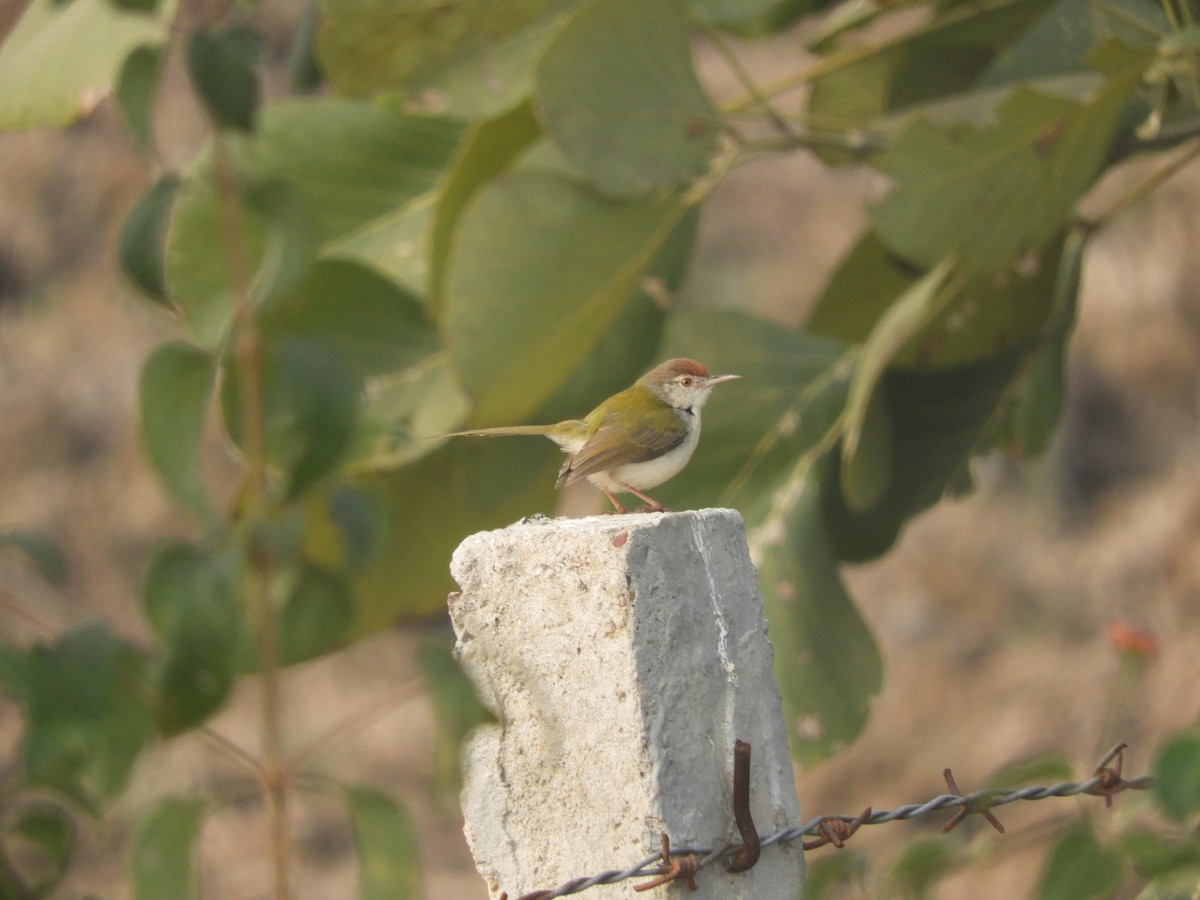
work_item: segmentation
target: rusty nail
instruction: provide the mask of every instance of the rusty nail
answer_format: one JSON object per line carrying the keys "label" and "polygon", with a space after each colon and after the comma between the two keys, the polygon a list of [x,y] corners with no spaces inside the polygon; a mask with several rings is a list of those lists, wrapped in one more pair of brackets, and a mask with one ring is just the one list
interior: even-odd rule
{"label": "rusty nail", "polygon": [[757,829],[753,821],[750,808],[750,779],[751,745],[747,742],[736,739],[734,749],[734,762],[732,803],[734,817],[742,842],[727,866],[727,870],[734,873],[748,870],[756,864],[760,855],[761,847]]}

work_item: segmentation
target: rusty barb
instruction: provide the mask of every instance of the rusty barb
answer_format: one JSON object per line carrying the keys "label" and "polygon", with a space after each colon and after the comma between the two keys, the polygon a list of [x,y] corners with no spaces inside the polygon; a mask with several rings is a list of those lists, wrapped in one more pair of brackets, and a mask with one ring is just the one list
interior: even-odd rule
{"label": "rusty barb", "polygon": [[969,798],[962,795],[957,785],[950,768],[945,768],[944,773],[944,778],[951,795],[961,798],[959,809],[949,821],[942,828],[942,833],[948,833],[970,814],[978,814],[983,815],[998,833],[1005,834],[1005,829],[1002,824],[990,810],[994,804],[994,798],[985,792],[982,796],[976,795]]}
{"label": "rusty barb", "polygon": [[692,852],[682,856],[671,857],[670,838],[665,831],[661,833],[663,871],[657,877],[650,881],[634,886],[633,891],[638,892],[643,892],[666,884],[675,880],[680,880],[692,891],[698,890],[698,886],[693,879],[700,867],[700,861]]}
{"label": "rusty barb", "polygon": [[695,891],[695,876],[713,861],[732,854],[727,868],[731,872],[745,871],[757,862],[762,849],[810,835],[814,840],[801,842],[805,851],[829,845],[839,849],[863,826],[916,818],[937,811],[956,810],[942,830],[946,833],[971,814],[983,815],[1001,834],[1005,829],[990,810],[1011,802],[1086,795],[1103,796],[1107,807],[1112,805],[1114,795],[1123,791],[1148,789],[1154,781],[1146,775],[1126,780],[1122,775],[1124,743],[1119,743],[1104,757],[1089,780],[1077,783],[1065,782],[1048,787],[1032,786],[1019,789],[987,789],[963,796],[949,768],[943,772],[949,792],[921,804],[909,804],[890,811],[874,811],[869,807],[856,816],[822,816],[801,825],[787,827],[767,836],[758,835],[750,815],[750,744],[738,740],[734,747],[733,814],[742,839],[741,844],[702,848],[671,849],[668,835],[661,834],[662,851],[623,870],[609,870],[590,877],[576,878],[553,889],[527,893],[515,900],[547,900],[581,892],[593,886],[653,876],[653,880],[637,885],[636,890],[643,891],[679,880]]}
{"label": "rusty barb", "polygon": [[[1106,808],[1111,808],[1113,804],[1113,795],[1127,789],[1144,789],[1144,786],[1131,783],[1122,778],[1123,754],[1127,746],[1126,742],[1120,742],[1107,754],[1094,772],[1094,776],[1100,780],[1098,784],[1086,792],[1090,794],[1104,797]],[[1110,768],[1109,764],[1115,760],[1116,764]]]}
{"label": "rusty barb", "polygon": [[843,849],[846,841],[872,816],[872,809],[869,805],[857,816],[849,820],[842,817],[831,816],[821,818],[816,826],[818,834],[817,839],[802,842],[802,849],[806,851],[813,850],[831,843],[838,849]]}

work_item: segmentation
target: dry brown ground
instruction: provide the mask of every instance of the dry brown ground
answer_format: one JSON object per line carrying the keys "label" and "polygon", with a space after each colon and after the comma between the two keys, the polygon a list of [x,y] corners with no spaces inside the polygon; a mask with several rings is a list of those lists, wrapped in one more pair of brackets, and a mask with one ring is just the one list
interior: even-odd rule
{"label": "dry brown ground", "polygon": [[[941,768],[952,765],[964,790],[1021,756],[1054,750],[1069,754],[1084,774],[1101,749],[1119,736],[1131,742],[1130,767],[1141,771],[1164,734],[1195,721],[1200,707],[1196,661],[1200,656],[1200,306],[1197,296],[1200,181],[1186,172],[1101,237],[1088,257],[1065,429],[1045,464],[1026,468],[992,459],[979,467],[980,492],[922,516],[884,560],[845,573],[885,651],[886,685],[862,739],[835,759],[798,775],[805,814],[889,807],[941,793]],[[46,589],[10,561],[0,561],[0,638],[40,639],[88,616],[103,615],[129,636],[144,636],[136,599],[140,571],[155,542],[184,528],[140,457],[135,434],[135,379],[147,351],[172,330],[162,317],[128,295],[111,266],[115,228],[147,177],[110,109],[64,132],[0,136],[0,525],[41,528],[63,543],[72,564],[71,582],[61,594]],[[419,815],[429,898],[483,898],[454,815],[429,792],[433,724],[425,697],[406,693],[415,670],[408,636],[387,633],[287,676],[290,746],[305,746],[350,708],[386,711],[363,717],[371,726],[321,746],[318,767],[399,793]],[[862,221],[862,202],[876,186],[801,159],[749,167],[733,176],[707,219],[691,291],[719,301],[748,294],[762,310],[799,309]],[[166,789],[227,786],[239,769],[206,742],[178,739],[148,758],[118,810],[86,831],[79,866],[61,896],[125,897],[121,861],[135,810]],[[260,807],[249,799],[217,814],[203,834],[206,896],[240,900],[267,896]],[[1005,810],[1009,834],[1001,852],[944,884],[938,897],[1023,897],[1034,879],[1041,845],[1022,838],[1074,806],[1068,802]],[[336,804],[312,799],[296,809],[297,896],[314,899],[352,896],[351,854]],[[1120,617],[1151,629],[1162,639],[1162,651],[1114,715],[1111,711],[1118,657],[1105,638],[1105,624]],[[868,830],[855,842],[878,873],[901,844],[933,826],[915,824]],[[215,726],[249,748],[256,744],[253,687],[245,687]],[[163,110],[168,159],[185,160],[199,133],[185,105]],[[0,770],[7,769],[20,723],[16,709],[0,703]],[[990,854],[983,834],[973,846]]]}

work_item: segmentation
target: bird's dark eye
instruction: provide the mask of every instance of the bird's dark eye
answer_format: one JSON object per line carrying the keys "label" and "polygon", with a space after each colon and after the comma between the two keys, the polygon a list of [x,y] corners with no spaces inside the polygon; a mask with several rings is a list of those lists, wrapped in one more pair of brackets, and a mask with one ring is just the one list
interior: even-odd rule
{"label": "bird's dark eye", "polygon": [[683,377],[680,382],[682,386],[687,387],[693,386],[694,380],[690,377]]}

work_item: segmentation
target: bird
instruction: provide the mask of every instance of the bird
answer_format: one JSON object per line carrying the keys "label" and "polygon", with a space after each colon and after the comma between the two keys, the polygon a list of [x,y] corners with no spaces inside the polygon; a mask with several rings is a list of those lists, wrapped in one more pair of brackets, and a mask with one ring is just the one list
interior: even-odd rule
{"label": "bird", "polygon": [[732,374],[714,376],[703,364],[689,358],[674,358],[657,365],[628,388],[604,400],[582,419],[571,419],[548,425],[503,426],[455,432],[448,437],[543,435],[556,443],[567,455],[557,476],[556,489],[585,478],[607,496],[617,514],[627,512],[615,494],[633,494],[648,505],[639,511],[664,512],[664,506],[645,493],[677,475],[689,461],[697,445],[701,428],[701,411],[715,385],[742,377]]}

